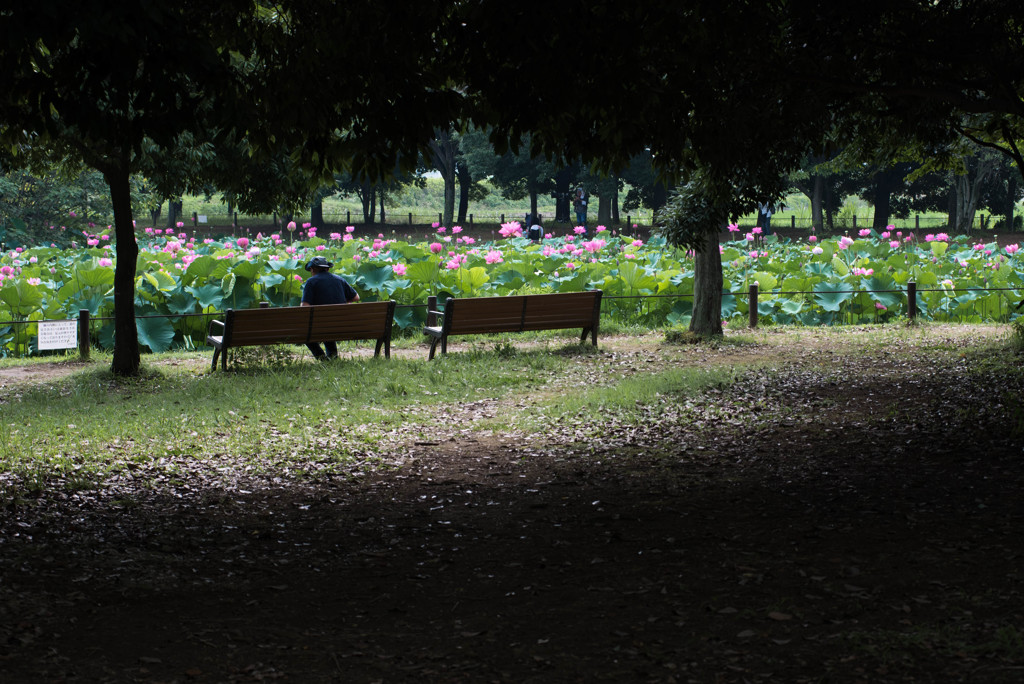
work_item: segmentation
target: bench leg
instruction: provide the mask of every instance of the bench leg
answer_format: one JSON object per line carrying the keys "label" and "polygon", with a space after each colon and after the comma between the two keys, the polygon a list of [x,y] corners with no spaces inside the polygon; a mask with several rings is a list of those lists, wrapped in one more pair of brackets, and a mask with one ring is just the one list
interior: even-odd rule
{"label": "bench leg", "polygon": [[428,357],[428,361],[433,359],[435,355],[438,343],[443,338],[434,337],[432,339],[429,353]]}
{"label": "bench leg", "polygon": [[214,350],[211,369],[211,372],[216,371],[217,365],[218,356],[220,355],[221,351],[219,348],[215,348]]}
{"label": "bench leg", "polygon": [[374,357],[378,357],[385,342],[384,337],[377,340],[375,348],[375,352]]}

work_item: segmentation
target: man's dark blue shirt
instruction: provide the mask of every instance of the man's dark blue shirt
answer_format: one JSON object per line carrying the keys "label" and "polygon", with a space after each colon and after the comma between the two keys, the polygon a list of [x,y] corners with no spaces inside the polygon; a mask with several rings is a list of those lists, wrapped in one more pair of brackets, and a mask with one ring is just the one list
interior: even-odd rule
{"label": "man's dark blue shirt", "polygon": [[356,293],[349,283],[342,277],[329,272],[325,271],[313,275],[305,282],[301,301],[310,305],[331,304],[341,304],[349,302],[356,297]]}

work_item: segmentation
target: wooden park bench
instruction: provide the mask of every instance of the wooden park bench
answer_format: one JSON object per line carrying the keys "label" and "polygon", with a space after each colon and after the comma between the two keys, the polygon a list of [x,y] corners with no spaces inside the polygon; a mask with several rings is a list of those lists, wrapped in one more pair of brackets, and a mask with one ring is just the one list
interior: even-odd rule
{"label": "wooden park bench", "polygon": [[[481,334],[575,328],[582,327],[581,343],[590,335],[593,346],[597,345],[602,291],[595,290],[581,292],[471,298],[448,298],[442,311],[428,311],[428,324],[422,331],[432,338],[428,359],[433,359],[439,341],[442,355],[447,352],[447,340],[450,335]],[[443,318],[440,326],[432,325],[439,315]]]}
{"label": "wooden park bench", "polygon": [[[376,340],[375,356],[379,356],[382,347],[386,358],[390,358],[390,345],[395,307],[395,301],[232,310],[227,309],[223,321],[215,320],[210,322],[206,343],[214,347],[212,370],[216,370],[218,357],[223,351],[222,368],[227,369],[227,350],[236,347],[285,344],[322,343],[328,341],[359,340],[367,339]],[[220,335],[214,335],[215,328],[219,329]]]}

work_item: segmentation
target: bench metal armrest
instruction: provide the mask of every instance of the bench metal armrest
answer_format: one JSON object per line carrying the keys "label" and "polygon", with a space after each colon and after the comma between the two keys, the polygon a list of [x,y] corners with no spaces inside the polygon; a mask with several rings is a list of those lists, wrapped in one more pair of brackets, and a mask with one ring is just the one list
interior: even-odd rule
{"label": "bench metal armrest", "polygon": [[211,320],[208,326],[208,335],[213,335],[214,330],[214,326],[216,325],[220,326],[220,330],[222,335],[225,327],[225,322],[218,320]]}

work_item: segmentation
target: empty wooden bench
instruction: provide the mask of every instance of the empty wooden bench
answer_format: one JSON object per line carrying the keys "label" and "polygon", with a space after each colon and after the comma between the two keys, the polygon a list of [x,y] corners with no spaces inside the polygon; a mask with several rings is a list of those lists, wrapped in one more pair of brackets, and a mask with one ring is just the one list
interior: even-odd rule
{"label": "empty wooden bench", "polygon": [[218,356],[222,354],[222,369],[227,369],[227,349],[241,347],[280,344],[295,344],[367,339],[376,340],[375,356],[379,355],[383,347],[386,359],[390,357],[390,345],[395,306],[395,301],[249,309],[237,310],[227,309],[223,320],[210,321],[206,343],[214,347],[214,351],[211,370],[216,370]]}
{"label": "empty wooden bench", "polygon": [[441,324],[437,326],[427,325],[422,332],[432,338],[428,360],[434,358],[437,346],[440,342],[442,355],[447,352],[447,340],[450,335],[500,333],[573,328],[582,327],[581,343],[590,335],[593,346],[597,345],[602,291],[595,290],[582,292],[472,298],[447,298],[443,312],[431,311],[428,315],[435,318],[441,316]]}

